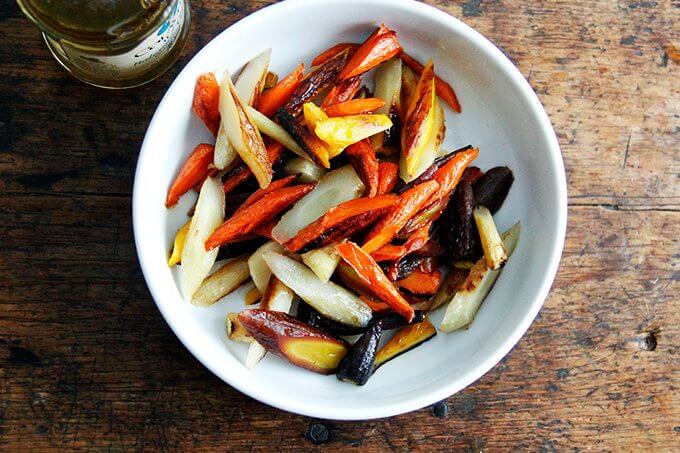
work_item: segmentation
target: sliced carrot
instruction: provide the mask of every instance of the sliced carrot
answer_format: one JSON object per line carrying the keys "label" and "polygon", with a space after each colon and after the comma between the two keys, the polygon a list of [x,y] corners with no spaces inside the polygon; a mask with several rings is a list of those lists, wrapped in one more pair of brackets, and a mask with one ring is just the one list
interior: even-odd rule
{"label": "sliced carrot", "polygon": [[331,105],[323,109],[329,117],[352,115],[368,113],[374,112],[385,105],[385,101],[378,98],[366,98],[362,99],[353,99]]}
{"label": "sliced carrot", "polygon": [[376,158],[375,151],[369,139],[365,139],[346,148],[345,153],[348,157],[352,166],[355,170],[366,187],[366,196],[373,197],[378,193],[379,173],[379,164]]}
{"label": "sliced carrot", "polygon": [[379,249],[370,254],[377,262],[390,261],[396,261],[400,259],[406,255],[406,248],[402,245],[387,244],[383,246]]}
{"label": "sliced carrot", "polygon": [[212,73],[207,73],[199,76],[195,85],[193,101],[193,109],[195,113],[212,133],[216,137],[219,128],[221,119],[219,111],[219,98],[220,86],[214,74]]}
{"label": "sliced carrot", "polygon": [[377,194],[379,195],[393,191],[395,187],[398,180],[398,164],[391,162],[380,162],[378,170],[378,183]]}
{"label": "sliced carrot", "polygon": [[353,51],[359,47],[359,44],[353,43],[338,43],[320,54],[313,59],[311,65],[316,66],[321,65],[341,52],[350,49]]}
{"label": "sliced carrot", "polygon": [[369,296],[363,295],[359,298],[368,305],[374,313],[377,313],[386,311],[391,310],[390,306],[384,302],[378,300]]}
{"label": "sliced carrot", "polygon": [[275,227],[279,220],[275,219],[257,227],[252,231],[259,236],[265,237],[271,240],[274,240],[272,233],[273,228]]}
{"label": "sliced carrot", "polygon": [[436,270],[430,273],[426,273],[418,268],[413,271],[410,275],[403,279],[396,281],[396,285],[403,289],[405,289],[414,294],[425,295],[431,295],[436,293],[441,285],[442,281],[442,275],[440,271]]}
{"label": "sliced carrot", "polygon": [[465,170],[478,155],[479,150],[475,148],[470,148],[463,151],[459,152],[445,164],[440,167],[433,175],[433,179],[439,183],[439,189],[432,197],[430,201],[433,202],[451,194],[453,190],[459,182]]}
{"label": "sliced carrot", "polygon": [[[248,166],[243,163],[230,172],[223,184],[223,189],[225,193],[229,193],[253,176],[252,172]],[[273,166],[278,161],[284,150],[284,146],[277,142],[273,141],[267,146],[267,151],[269,159]]]}
{"label": "sliced carrot", "polygon": [[411,218],[424,206],[431,197],[439,189],[439,185],[435,180],[422,183],[401,194],[400,202],[385,216],[378,222],[368,234],[368,238],[362,248],[368,253],[375,251],[392,240],[408,221]]}
{"label": "sliced carrot", "polygon": [[351,237],[355,234],[365,229],[378,220],[383,215],[391,209],[388,208],[370,211],[347,220],[321,236],[313,242],[315,247],[323,247],[331,244]]}
{"label": "sliced carrot", "polygon": [[440,218],[449,202],[450,194],[440,199],[435,201],[424,208],[415,216],[409,220],[402,230],[398,234],[398,238],[408,238],[418,229],[428,223],[431,223]]}
{"label": "sliced carrot", "polygon": [[408,239],[404,244],[404,248],[406,249],[406,254],[410,254],[421,249],[430,239],[430,233],[432,222],[429,222],[417,229]]}
{"label": "sliced carrot", "polygon": [[284,178],[271,182],[267,188],[257,190],[246,199],[238,208],[233,215],[236,215],[259,200],[273,192],[279,189],[290,186],[295,179],[297,179],[297,175],[291,175]]}
{"label": "sliced carrot", "polygon": [[288,208],[313,189],[314,184],[306,184],[289,187],[285,187],[272,192],[260,199],[250,206],[244,209],[221,224],[211,235],[207,240],[205,244],[206,250],[210,250],[221,245],[231,242],[236,238],[252,231],[257,227],[266,223]]}
{"label": "sliced carrot", "polygon": [[[449,105],[454,110],[458,113],[461,113],[461,107],[455,92],[451,86],[437,75],[435,78],[435,86],[437,95]],[[419,76],[423,73],[424,66],[412,57],[402,51],[400,57],[405,64],[409,67]]]}
{"label": "sliced carrot", "polygon": [[205,178],[209,171],[209,168],[213,160],[214,146],[207,144],[198,144],[180,169],[168,192],[165,203],[166,207],[170,207],[176,204],[179,200],[181,196],[193,188],[198,183]]}
{"label": "sliced carrot", "polygon": [[268,117],[274,116],[279,108],[283,106],[290,98],[302,80],[305,68],[303,63],[300,63],[295,70],[288,75],[271,88],[262,93],[258,100],[257,109],[262,113]]}
{"label": "sliced carrot", "polygon": [[362,78],[361,76],[357,76],[340,82],[333,86],[322,102],[322,107],[327,107],[332,105],[350,100],[355,97],[361,86]]}
{"label": "sliced carrot", "polygon": [[329,87],[337,81],[337,77],[339,73],[345,65],[351,54],[351,49],[345,49],[326,61],[321,65],[313,69],[310,73],[306,75],[298,85],[283,108],[295,116],[299,114],[303,104],[316,96],[323,90]]}
{"label": "sliced carrot", "polygon": [[296,236],[285,243],[284,245],[288,251],[294,252],[298,251],[308,244],[337,226],[349,221],[354,218],[373,211],[382,211],[383,213],[395,206],[399,200],[398,196],[391,194],[387,194],[379,197],[367,198],[360,198],[347,201],[329,209],[325,214],[301,230]]}
{"label": "sliced carrot", "polygon": [[396,32],[388,29],[383,24],[356,50],[339,75],[339,80],[344,80],[364,73],[376,67],[383,62],[388,60],[397,55],[401,52],[401,47],[398,41]]}
{"label": "sliced carrot", "polygon": [[367,253],[354,243],[349,241],[344,243],[339,244],[336,248],[342,259],[350,265],[364,282],[368,284],[372,294],[389,305],[394,310],[406,318],[409,323],[414,317],[414,310],[403,297],[391,281],[389,280],[375,260]]}
{"label": "sliced carrot", "polygon": [[343,261],[341,261],[336,268],[337,275],[345,286],[361,296],[366,296],[370,297],[371,292],[370,287],[357,273],[352,267]]}

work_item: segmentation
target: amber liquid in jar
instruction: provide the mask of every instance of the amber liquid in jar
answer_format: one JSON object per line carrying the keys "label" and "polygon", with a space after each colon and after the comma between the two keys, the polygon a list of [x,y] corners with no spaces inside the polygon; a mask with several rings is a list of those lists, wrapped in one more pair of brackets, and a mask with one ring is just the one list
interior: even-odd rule
{"label": "amber liquid in jar", "polygon": [[22,10],[42,31],[46,42],[55,57],[67,70],[80,79],[94,85],[110,88],[125,88],[139,85],[149,81],[160,75],[174,63],[183,48],[189,27],[189,6],[187,0],[17,0]]}

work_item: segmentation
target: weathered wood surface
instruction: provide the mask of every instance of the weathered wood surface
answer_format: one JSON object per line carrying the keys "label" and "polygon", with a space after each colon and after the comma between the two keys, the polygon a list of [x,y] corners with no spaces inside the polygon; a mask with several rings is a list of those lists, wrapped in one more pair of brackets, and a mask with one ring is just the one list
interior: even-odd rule
{"label": "weathered wood surface", "polygon": [[[680,264],[680,82],[680,5],[677,1],[587,0],[431,1],[471,25],[502,47],[532,83],[556,127],[564,155],[569,180],[569,230],[563,260],[554,288],[539,317],[509,356],[471,387],[446,400],[449,413],[439,418],[429,408],[389,419],[357,423],[322,422],[331,431],[323,448],[381,450],[439,449],[492,450],[515,448],[550,451],[571,449],[676,451],[680,444],[680,330],[678,273]],[[0,449],[8,451],[35,449],[262,450],[315,448],[305,433],[316,420],[280,412],[233,391],[201,366],[175,338],[152,303],[136,261],[130,223],[130,193],[136,157],[146,125],[166,86],[187,60],[224,27],[270,2],[194,0],[191,38],[179,65],[145,88],[113,93],[85,86],[67,75],[52,59],[39,36],[12,1],[0,5],[0,433]]]}

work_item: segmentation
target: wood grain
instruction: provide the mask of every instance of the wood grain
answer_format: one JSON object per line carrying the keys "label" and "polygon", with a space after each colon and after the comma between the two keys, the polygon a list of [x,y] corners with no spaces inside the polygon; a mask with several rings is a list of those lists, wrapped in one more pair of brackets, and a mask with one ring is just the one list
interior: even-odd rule
{"label": "wood grain", "polygon": [[[562,263],[550,297],[529,331],[505,359],[471,387],[446,400],[448,412],[429,408],[389,419],[351,423],[321,421],[277,411],[232,390],[202,367],[174,337],[150,299],[137,264],[130,224],[130,194],[137,153],[148,121],[166,86],[193,54],[225,27],[271,1],[192,1],[192,34],[179,64],[155,82],[130,91],[110,92],[83,85],[64,72],[52,59],[39,36],[12,1],[0,6],[0,355],[0,449],[8,451],[89,449],[128,450],[283,450],[360,448],[367,451],[404,450],[615,450],[676,451],[680,442],[680,318],[678,314],[680,251],[680,68],[676,50],[680,44],[680,3],[669,0],[495,0],[429,1],[479,30],[507,52],[536,90],[557,130],[567,169],[569,186],[569,230]],[[317,422],[328,440],[317,447],[306,433]]]}

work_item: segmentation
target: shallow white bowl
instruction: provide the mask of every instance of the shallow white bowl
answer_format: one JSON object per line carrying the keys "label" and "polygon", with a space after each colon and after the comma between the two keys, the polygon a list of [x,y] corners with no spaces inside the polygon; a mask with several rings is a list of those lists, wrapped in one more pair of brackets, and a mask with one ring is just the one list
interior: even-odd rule
{"label": "shallow white bowl", "polygon": [[[133,211],[135,240],[143,273],[155,302],[174,332],[199,361],[230,385],[260,401],[285,410],[316,417],[340,420],[365,419],[389,416],[421,408],[447,397],[474,382],[498,362],[515,345],[535,317],[547,295],[556,272],[564,240],[566,224],[566,182],[559,146],[548,118],[532,89],[512,63],[481,34],[444,12],[415,1],[381,0],[291,0],[262,9],[228,28],[202,49],[186,66],[167,91],[152,120],[144,140],[135,177]],[[247,348],[225,338],[225,314],[243,308],[243,294],[233,294],[208,309],[195,307],[181,299],[176,276],[165,262],[174,233],[184,221],[195,196],[185,196],[178,207],[167,211],[164,206],[165,193],[181,164],[196,144],[214,140],[190,110],[196,76],[207,71],[222,72],[226,67],[234,74],[244,63],[266,48],[273,47],[271,68],[283,75],[336,42],[361,41],[381,22],[396,30],[405,49],[419,60],[434,59],[437,73],[454,86],[464,110],[460,115],[447,111],[447,137],[444,148],[450,150],[470,143],[482,150],[475,164],[483,169],[508,164],[517,177],[507,200],[495,219],[503,230],[518,220],[523,224],[519,245],[469,329],[438,336],[380,369],[363,388],[339,382],[334,376],[323,376],[297,368],[270,354],[251,372],[241,365]],[[438,313],[432,320],[438,325],[442,313]]]}

